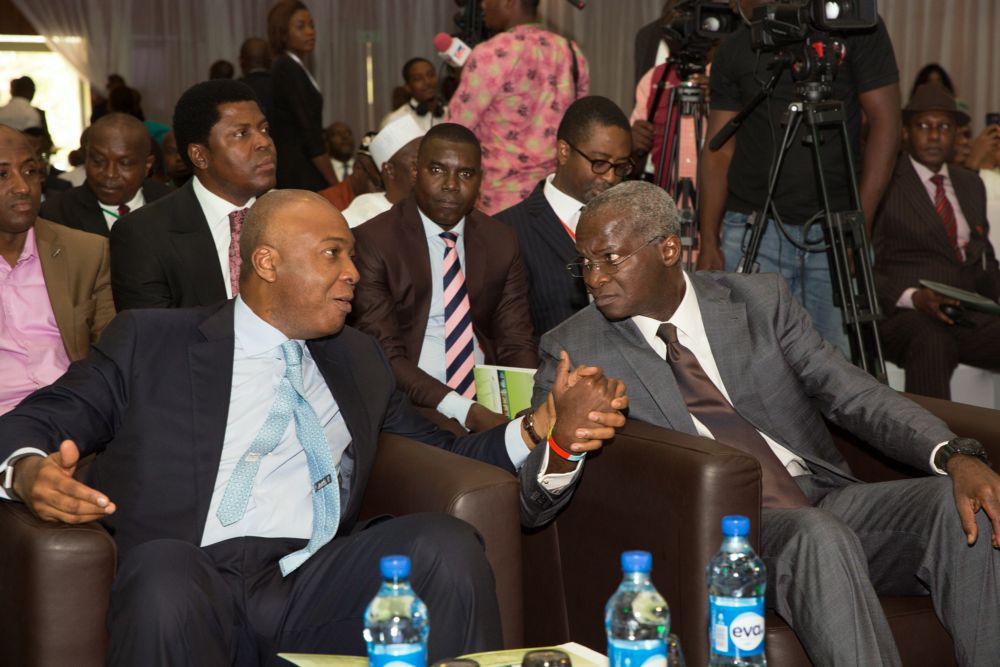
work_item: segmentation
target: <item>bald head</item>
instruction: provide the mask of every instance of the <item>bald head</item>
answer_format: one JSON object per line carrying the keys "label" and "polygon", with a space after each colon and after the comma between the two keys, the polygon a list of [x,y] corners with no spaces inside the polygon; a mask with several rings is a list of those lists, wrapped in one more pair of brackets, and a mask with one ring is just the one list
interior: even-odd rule
{"label": "bald head", "polygon": [[266,40],[260,38],[252,37],[245,40],[241,46],[239,57],[239,63],[244,76],[253,71],[262,70],[269,70],[271,66],[271,59],[270,48]]}
{"label": "bald head", "polygon": [[342,215],[324,198],[312,192],[297,190],[280,190],[267,193],[257,200],[246,217],[240,236],[241,272],[240,290],[242,298],[255,313],[290,338],[307,340],[336,334],[342,329],[350,309],[358,274],[353,262],[354,239]]}
{"label": "bald head", "polygon": [[144,124],[133,116],[120,113],[111,113],[99,119],[88,129],[85,160],[86,182],[103,205],[114,207],[125,205],[134,199],[153,164],[151,138]]}

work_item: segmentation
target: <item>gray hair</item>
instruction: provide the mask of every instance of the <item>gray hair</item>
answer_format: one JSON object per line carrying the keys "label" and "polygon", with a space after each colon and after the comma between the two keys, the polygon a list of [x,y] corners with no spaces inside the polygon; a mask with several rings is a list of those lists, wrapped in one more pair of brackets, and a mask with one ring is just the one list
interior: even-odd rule
{"label": "gray hair", "polygon": [[606,210],[614,212],[616,218],[627,222],[636,236],[646,239],[680,234],[679,218],[676,204],[668,193],[660,187],[645,181],[627,181],[610,188],[590,201],[582,211],[580,223],[595,216]]}

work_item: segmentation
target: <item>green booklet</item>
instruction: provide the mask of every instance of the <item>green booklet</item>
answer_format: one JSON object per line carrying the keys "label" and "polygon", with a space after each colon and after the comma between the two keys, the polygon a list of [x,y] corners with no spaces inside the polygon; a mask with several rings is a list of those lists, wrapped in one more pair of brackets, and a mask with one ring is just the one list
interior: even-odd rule
{"label": "green booklet", "polygon": [[477,365],[474,370],[476,388],[477,402],[489,409],[511,419],[521,411],[530,407],[534,381],[535,369],[485,365]]}

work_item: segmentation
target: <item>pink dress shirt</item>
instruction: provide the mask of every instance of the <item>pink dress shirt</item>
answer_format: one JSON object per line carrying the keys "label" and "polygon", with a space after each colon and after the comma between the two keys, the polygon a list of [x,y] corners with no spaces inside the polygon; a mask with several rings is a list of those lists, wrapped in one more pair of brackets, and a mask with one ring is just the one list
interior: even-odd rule
{"label": "pink dress shirt", "polygon": [[479,208],[492,215],[526,199],[537,184],[556,168],[556,130],[567,107],[576,99],[587,95],[589,90],[589,69],[583,53],[573,44],[579,75],[577,88],[574,92],[570,43],[565,37],[547,31],[535,24],[523,24],[497,35],[475,47],[463,69],[460,85],[449,104],[448,119],[466,126],[474,132],[481,143],[483,174]]}
{"label": "pink dress shirt", "polygon": [[0,415],[9,412],[25,397],[36,389],[50,384],[66,371],[70,363],[50,302],[37,249],[34,228],[28,231],[23,251],[13,268],[6,261],[0,260]]}

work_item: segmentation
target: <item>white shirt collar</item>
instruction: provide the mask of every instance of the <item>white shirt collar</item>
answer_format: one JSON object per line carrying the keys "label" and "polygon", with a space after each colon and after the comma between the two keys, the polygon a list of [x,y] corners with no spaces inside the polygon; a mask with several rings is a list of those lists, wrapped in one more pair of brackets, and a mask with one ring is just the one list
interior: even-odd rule
{"label": "white shirt collar", "polygon": [[[133,198],[124,204],[129,207],[129,213],[142,207],[145,203],[142,187],[140,186]],[[118,205],[105,204],[98,199],[99,205],[101,208],[113,213],[114,215],[118,215]]]}
{"label": "white shirt collar", "polygon": [[271,352],[277,349],[289,338],[280,331],[257,315],[243,300],[241,296],[237,296],[234,302],[234,332],[237,343],[237,347],[243,351],[243,356],[251,357]]}
{"label": "white shirt collar", "polygon": [[[705,332],[697,296],[686,272],[682,272],[685,283],[685,292],[680,304],[667,322],[674,324],[679,332],[686,334],[689,338],[700,339],[704,338]],[[657,332],[662,322],[646,316],[638,315],[631,318],[638,328],[648,343],[658,338]]]}
{"label": "white shirt collar", "polygon": [[941,174],[945,177],[944,182],[946,183],[950,181],[950,175],[947,163],[942,164],[941,168],[938,172],[934,172],[924,165],[916,161],[911,155],[909,158],[921,181],[926,183],[930,181],[930,179],[937,174]]}
{"label": "white shirt collar", "polygon": [[[425,214],[418,206],[418,212],[424,227],[427,238],[439,238],[441,233],[445,231]],[[467,218],[463,217],[450,231],[456,234],[460,239],[464,230],[464,225]]]}
{"label": "white shirt collar", "polygon": [[306,67],[300,58],[295,54],[290,51],[284,52],[304,70],[313,86],[315,87],[317,91],[321,91],[320,90],[318,83],[311,72]]}
{"label": "white shirt collar", "polygon": [[241,206],[235,205],[207,189],[196,175],[193,179],[193,187],[194,193],[210,226],[225,217],[228,222],[228,217],[231,212],[252,206],[257,199],[253,196]]}
{"label": "white shirt collar", "polygon": [[547,201],[561,221],[568,226],[575,232],[576,227],[579,217],[579,213],[584,204],[560,190],[553,184],[554,173],[545,178],[545,183],[543,187],[543,193]]}

